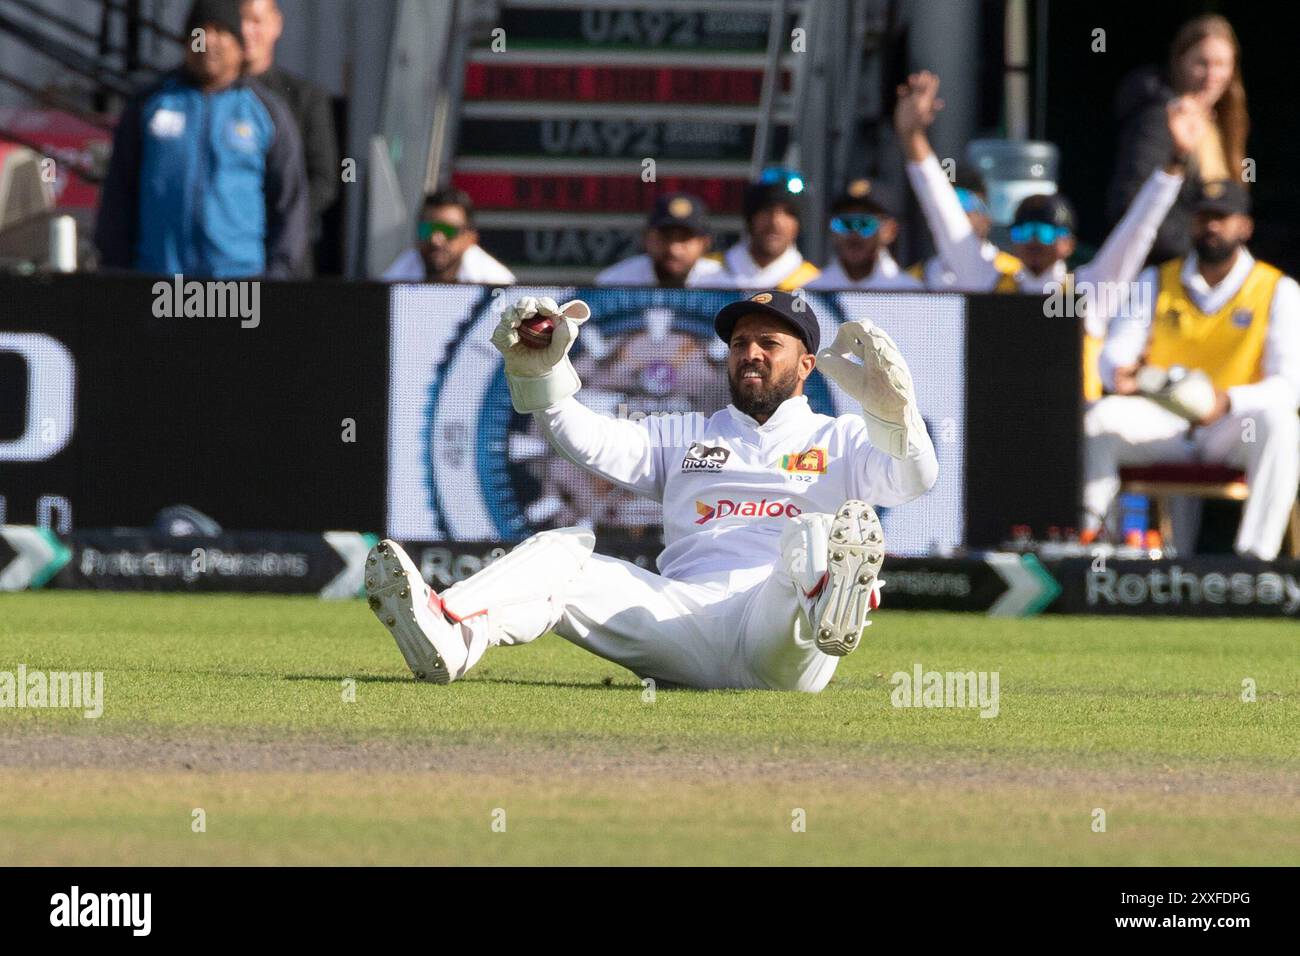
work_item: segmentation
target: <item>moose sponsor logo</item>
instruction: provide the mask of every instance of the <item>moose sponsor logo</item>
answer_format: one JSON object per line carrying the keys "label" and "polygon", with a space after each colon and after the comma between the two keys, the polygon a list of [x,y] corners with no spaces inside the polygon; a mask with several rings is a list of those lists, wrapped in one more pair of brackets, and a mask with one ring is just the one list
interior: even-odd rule
{"label": "moose sponsor logo", "polygon": [[731,454],[727,448],[706,445],[700,442],[693,442],[685,454],[681,466],[681,472],[708,471],[720,471]]}

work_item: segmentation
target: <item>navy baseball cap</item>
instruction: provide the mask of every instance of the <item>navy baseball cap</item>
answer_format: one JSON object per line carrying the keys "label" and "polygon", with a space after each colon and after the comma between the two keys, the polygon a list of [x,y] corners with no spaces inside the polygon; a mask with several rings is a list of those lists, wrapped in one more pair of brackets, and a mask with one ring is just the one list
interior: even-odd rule
{"label": "navy baseball cap", "polygon": [[707,210],[701,199],[689,193],[670,193],[657,197],[648,219],[647,226],[652,229],[677,227],[688,229],[696,235],[703,235],[709,232],[705,217]]}
{"label": "navy baseball cap", "polygon": [[843,193],[838,196],[831,206],[831,215],[837,215],[854,210],[861,210],[873,215],[895,218],[897,203],[872,181],[865,178],[857,178],[847,184]]}
{"label": "navy baseball cap", "polygon": [[1072,205],[1062,194],[1034,194],[1023,199],[1016,208],[1012,225],[1018,225],[1030,222],[1042,222],[1069,230],[1073,234],[1076,230],[1076,216]]}
{"label": "navy baseball cap", "polygon": [[982,176],[977,167],[967,164],[959,163],[956,169],[953,186],[959,189],[964,189],[986,197],[986,187]]}
{"label": "navy baseball cap", "polygon": [[762,180],[748,184],[745,188],[742,199],[742,215],[747,224],[761,210],[774,206],[782,206],[797,219],[802,219],[803,207],[801,195],[791,191],[786,182],[766,182]]}
{"label": "navy baseball cap", "polygon": [[736,324],[744,316],[758,313],[773,316],[793,326],[795,334],[803,341],[809,352],[816,353],[819,346],[820,332],[818,321],[809,303],[801,296],[778,290],[769,290],[756,293],[747,298],[729,304],[719,311],[714,321],[715,331],[724,342],[729,343]]}
{"label": "navy baseball cap", "polygon": [[1250,195],[1242,185],[1231,179],[1208,181],[1201,185],[1193,207],[1196,212],[1206,212],[1216,215],[1229,215],[1234,214],[1249,215],[1251,208]]}

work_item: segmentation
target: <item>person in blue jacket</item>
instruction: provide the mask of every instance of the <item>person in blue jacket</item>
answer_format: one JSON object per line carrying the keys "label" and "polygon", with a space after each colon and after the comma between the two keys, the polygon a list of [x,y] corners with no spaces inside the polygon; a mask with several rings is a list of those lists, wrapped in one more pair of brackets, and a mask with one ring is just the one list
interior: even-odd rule
{"label": "person in blue jacket", "polygon": [[132,98],[118,122],[109,170],[102,191],[95,236],[104,268],[201,278],[292,277],[309,249],[309,194],[301,139],[288,107],[276,95],[244,75],[239,0],[195,0],[187,22],[187,50],[183,66]]}

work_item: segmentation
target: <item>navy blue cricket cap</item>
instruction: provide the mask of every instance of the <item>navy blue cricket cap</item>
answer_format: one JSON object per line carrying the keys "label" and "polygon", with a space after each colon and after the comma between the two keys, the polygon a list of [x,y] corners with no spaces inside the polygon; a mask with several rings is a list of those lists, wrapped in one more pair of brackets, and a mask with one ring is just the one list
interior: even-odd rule
{"label": "navy blue cricket cap", "polygon": [[652,229],[677,227],[688,229],[696,235],[703,235],[709,232],[706,220],[706,209],[704,203],[697,197],[688,193],[670,193],[657,197],[647,221],[647,226]]}
{"label": "navy blue cricket cap", "polygon": [[800,193],[791,192],[787,182],[767,182],[759,181],[748,184],[745,188],[742,199],[742,215],[747,224],[758,212],[773,206],[782,206],[797,219],[802,219],[803,205]]}
{"label": "navy blue cricket cap", "polygon": [[1196,197],[1193,208],[1197,212],[1205,212],[1215,215],[1229,215],[1234,214],[1249,215],[1251,210],[1250,198],[1244,186],[1233,180],[1212,180],[1203,183]]}
{"label": "navy blue cricket cap", "polygon": [[860,210],[872,215],[896,218],[895,208],[899,205],[870,179],[859,178],[851,181],[846,185],[844,192],[837,197],[831,207],[832,216]]}
{"label": "navy blue cricket cap", "polygon": [[1013,225],[1018,225],[1029,222],[1041,222],[1065,228],[1073,234],[1076,230],[1076,218],[1074,208],[1066,198],[1058,193],[1053,194],[1036,194],[1028,196],[1019,203],[1014,214]]}
{"label": "navy blue cricket cap", "polygon": [[719,311],[714,322],[715,331],[722,341],[729,343],[736,324],[742,317],[753,314],[766,314],[781,320],[793,326],[795,334],[802,340],[809,352],[816,353],[819,346],[820,332],[818,321],[809,303],[802,297],[783,291],[769,290],[756,293],[747,298],[729,304]]}

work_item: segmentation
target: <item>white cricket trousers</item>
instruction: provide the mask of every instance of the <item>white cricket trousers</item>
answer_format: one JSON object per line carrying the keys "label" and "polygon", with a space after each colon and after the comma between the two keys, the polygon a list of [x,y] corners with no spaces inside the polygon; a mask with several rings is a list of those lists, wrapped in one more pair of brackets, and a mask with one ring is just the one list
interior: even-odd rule
{"label": "white cricket trousers", "polygon": [[[1162,462],[1221,464],[1244,469],[1249,490],[1234,546],[1238,554],[1271,560],[1278,555],[1300,480],[1300,420],[1295,409],[1283,406],[1241,413],[1231,412],[1210,426],[1192,428],[1185,419],[1140,396],[1108,396],[1096,402],[1084,415],[1084,439],[1083,528],[1098,529],[1119,490],[1119,467],[1157,464]],[[1185,551],[1195,542],[1176,542]]]}
{"label": "white cricket trousers", "polygon": [[839,659],[818,650],[809,621],[811,606],[778,561],[768,576],[755,582],[753,572],[686,581],[672,580],[619,559],[594,554],[583,570],[554,629],[557,634],[591,652],[630,669],[640,677],[667,684],[703,688],[757,688],[819,692],[830,682]]}
{"label": "white cricket trousers", "polygon": [[686,581],[667,578],[622,560],[593,553],[563,594],[487,610],[494,623],[493,644],[510,645],[526,643],[551,630],[580,647],[661,685],[701,688],[759,688],[819,692],[829,683],[839,659],[817,649],[810,621],[813,606],[780,561],[766,574],[761,571],[726,573]]}

